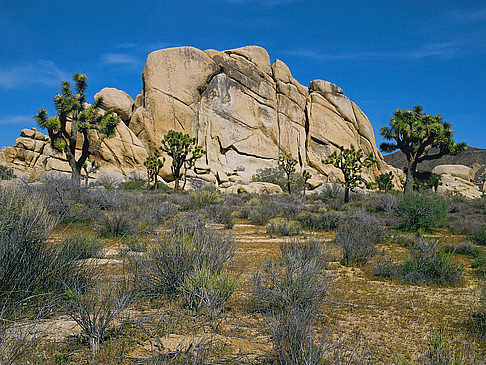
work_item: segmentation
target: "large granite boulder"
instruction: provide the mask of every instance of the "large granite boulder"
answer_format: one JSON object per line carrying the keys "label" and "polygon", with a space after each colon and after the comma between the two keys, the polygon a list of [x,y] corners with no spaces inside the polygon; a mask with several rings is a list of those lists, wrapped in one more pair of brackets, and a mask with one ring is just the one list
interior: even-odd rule
{"label": "large granite boulder", "polygon": [[129,122],[133,113],[134,101],[131,96],[124,92],[115,88],[103,88],[101,91],[95,94],[95,100],[99,97],[103,97],[103,109],[108,110],[112,110],[117,113],[124,122],[127,123]]}

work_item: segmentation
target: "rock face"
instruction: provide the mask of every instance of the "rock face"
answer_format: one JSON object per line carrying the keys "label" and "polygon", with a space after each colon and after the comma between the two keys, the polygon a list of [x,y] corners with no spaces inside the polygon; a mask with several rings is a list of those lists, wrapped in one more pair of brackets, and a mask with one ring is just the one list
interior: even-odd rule
{"label": "rock face", "polygon": [[[143,73],[143,90],[134,100],[121,90],[104,88],[95,96],[104,96],[104,108],[114,110],[126,122],[117,129],[117,137],[106,141],[96,157],[104,164],[117,169],[124,174],[135,169],[144,170],[143,160],[159,146],[164,135],[171,129],[190,134],[208,153],[196,164],[195,177],[208,182],[227,185],[248,182],[258,169],[277,166],[280,153],[291,153],[298,161],[298,170],[307,169],[312,173],[313,187],[342,178],[341,172],[330,165],[324,164],[320,161],[342,145],[348,147],[352,144],[364,150],[365,154],[374,153],[378,161],[372,168],[366,170],[363,175],[368,181],[381,173],[393,171],[396,177],[395,185],[400,185],[397,170],[386,164],[376,146],[373,130],[368,119],[358,107],[346,97],[338,86],[324,80],[313,80],[307,88],[294,79],[288,67],[280,60],[271,63],[268,53],[261,47],[249,46],[226,51],[202,50],[191,47],[163,49],[149,54]],[[13,149],[3,149],[0,158],[19,168],[39,172],[47,170],[69,171],[63,156],[56,155],[49,147],[47,137],[36,131],[23,130]],[[160,174],[166,181],[170,181],[170,157]]]}
{"label": "rock face", "polygon": [[310,168],[319,173],[322,179],[342,178],[341,173],[331,166],[322,164],[321,160],[341,145],[348,147],[352,144],[364,150],[366,154],[373,152],[377,157],[378,163],[363,174],[369,178],[394,169],[388,166],[377,149],[371,124],[362,111],[344,95],[341,89],[335,85],[323,80],[312,81],[309,88],[302,85],[293,78],[289,69],[280,59],[271,64],[269,54],[261,47],[249,46],[226,51],[207,50],[203,51],[190,47],[173,48],[153,52],[148,57],[143,74],[143,92],[136,98],[140,101],[129,123],[130,128],[152,152],[159,144],[164,134],[171,129],[191,134],[207,151],[204,163],[210,167],[210,173],[216,176],[224,176],[240,167],[239,176],[247,182],[258,169],[276,166],[280,152],[290,153],[299,160],[299,169]]}
{"label": "rock face", "polygon": [[482,194],[479,188],[473,182],[475,176],[475,172],[472,168],[462,165],[437,165],[432,171],[432,173],[439,175],[442,183],[438,188],[438,192],[452,192],[459,193],[470,199],[474,199],[481,198]]}

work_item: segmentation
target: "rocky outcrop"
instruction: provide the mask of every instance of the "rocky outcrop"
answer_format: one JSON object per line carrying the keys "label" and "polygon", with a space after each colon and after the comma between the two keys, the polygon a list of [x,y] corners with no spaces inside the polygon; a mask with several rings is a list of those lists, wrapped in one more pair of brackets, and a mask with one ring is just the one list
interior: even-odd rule
{"label": "rocky outcrop", "polygon": [[364,113],[344,95],[341,89],[334,84],[321,80],[312,81],[309,88],[302,85],[293,78],[289,68],[278,59],[272,65],[268,53],[261,47],[249,46],[226,51],[207,50],[203,51],[190,47],[172,48],[154,52],[149,55],[143,74],[143,91],[137,98],[139,102],[129,124],[131,130],[140,138],[150,151],[158,146],[164,134],[171,129],[179,130],[197,138],[199,144],[207,150],[204,163],[210,167],[210,173],[215,176],[222,176],[240,167],[239,175],[247,182],[258,169],[276,166],[280,152],[290,153],[299,160],[299,169],[313,169],[323,180],[342,179],[341,172],[329,165],[322,164],[321,160],[341,145],[348,147],[352,144],[364,150],[366,154],[373,152],[378,157],[378,163],[364,173],[368,179],[393,169],[386,164],[376,146],[372,127]]}
{"label": "rocky outcrop", "polygon": [[437,165],[431,172],[440,176],[441,184],[437,189],[439,193],[443,193],[452,192],[461,194],[467,198],[472,199],[482,198],[482,193],[478,187],[473,182],[475,173],[472,168],[462,165]]}
{"label": "rocky outcrop", "polygon": [[[22,130],[13,147],[4,147],[2,150],[6,164],[11,166],[18,170],[29,172],[29,177],[36,178],[47,172],[70,173],[71,169],[64,154],[53,150],[51,146],[49,137],[36,130],[36,128]],[[108,172],[111,174],[128,175],[138,170],[148,155],[144,146],[125,124],[121,123],[117,126],[115,137],[104,140],[101,147],[93,157],[100,162],[101,166],[97,173],[102,174]],[[99,138],[94,132],[91,136],[94,142]],[[78,151],[80,151],[81,144],[80,142]]]}
{"label": "rocky outcrop", "polygon": [[[369,180],[381,173],[394,171],[397,177],[394,185],[400,185],[396,170],[385,163],[381,154],[376,147],[373,130],[368,119],[358,107],[346,97],[338,86],[324,80],[313,80],[307,88],[294,79],[288,67],[280,59],[272,63],[265,49],[254,45],[226,51],[202,50],[191,47],[182,47],[159,50],[149,54],[143,73],[143,90],[134,100],[121,90],[104,88],[95,96],[103,96],[104,108],[114,110],[123,120],[117,130],[117,137],[105,141],[103,147],[96,156],[103,164],[117,169],[124,174],[133,169],[143,169],[143,160],[159,146],[164,135],[171,129],[190,134],[208,152],[197,164],[191,178],[226,186],[248,182],[258,169],[277,166],[280,153],[291,153],[298,161],[298,170],[307,169],[312,173],[312,187],[343,178],[341,172],[330,165],[323,164],[321,160],[342,145],[348,147],[352,144],[366,153],[374,153],[379,162],[364,172],[364,177]],[[23,130],[13,149],[5,149],[0,157],[19,168],[40,172],[44,170],[69,171],[64,158],[50,149],[47,137],[38,132]],[[170,162],[169,157],[160,174],[166,181],[171,181]]]}

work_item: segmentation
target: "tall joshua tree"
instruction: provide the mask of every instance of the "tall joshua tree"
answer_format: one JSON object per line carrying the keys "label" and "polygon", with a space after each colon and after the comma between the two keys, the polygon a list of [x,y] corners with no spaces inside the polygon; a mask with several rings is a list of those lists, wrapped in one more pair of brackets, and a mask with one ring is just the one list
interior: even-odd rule
{"label": "tall joshua tree", "polygon": [[[412,191],[414,183],[414,178],[417,173],[417,165],[423,161],[437,159],[445,155],[456,155],[466,150],[467,146],[464,142],[456,143],[452,138],[454,133],[451,128],[450,124],[444,121],[440,115],[433,116],[423,113],[423,107],[418,105],[412,110],[405,110],[397,109],[394,113],[394,117],[390,119],[390,125],[382,127],[380,132],[386,140],[394,140],[394,144],[385,142],[380,145],[381,150],[387,152],[392,152],[399,149],[404,153],[407,159],[407,165],[404,170],[406,174],[406,181],[404,189],[405,194]],[[435,149],[434,153],[431,152]]]}
{"label": "tall joshua tree", "polygon": [[345,180],[344,184],[345,192],[345,197],[344,199],[345,203],[349,202],[349,192],[359,184],[365,182],[361,174],[363,167],[369,167],[377,161],[372,152],[368,157],[364,158],[364,152],[360,149],[356,150],[352,143],[349,149],[339,146],[339,152],[335,151],[325,159],[321,161],[326,164],[331,164],[342,171]]}
{"label": "tall joshua tree", "polygon": [[[103,141],[114,136],[116,127],[121,119],[112,111],[100,112],[102,104],[102,97],[97,98],[92,106],[86,103],[87,76],[83,74],[74,74],[75,90],[73,91],[69,82],[63,81],[61,85],[61,93],[56,95],[53,99],[58,115],[48,118],[46,108],[40,109],[35,117],[39,127],[47,129],[52,147],[55,151],[64,152],[72,171],[72,180],[75,184],[80,185],[81,170],[89,157],[98,151]],[[98,140],[92,140],[92,131],[98,131]],[[76,159],[76,144],[81,144],[81,150]]]}

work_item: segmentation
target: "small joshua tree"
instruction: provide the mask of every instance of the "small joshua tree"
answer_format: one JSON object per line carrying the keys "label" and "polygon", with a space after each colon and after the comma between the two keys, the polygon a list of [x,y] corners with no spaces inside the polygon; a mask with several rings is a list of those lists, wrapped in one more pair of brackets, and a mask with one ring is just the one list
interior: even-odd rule
{"label": "small joshua tree", "polygon": [[174,189],[175,194],[179,191],[179,186],[181,175],[181,169],[185,168],[186,173],[188,168],[195,166],[195,161],[203,156],[207,152],[200,147],[196,145],[196,139],[191,137],[187,134],[171,130],[164,136],[160,150],[166,153],[172,158],[172,164],[171,168],[172,174],[175,180]]}
{"label": "small joshua tree", "polygon": [[312,176],[307,170],[303,170],[302,175],[304,181],[303,188],[303,195],[305,196],[307,180],[308,181]]}
{"label": "small joshua tree", "polygon": [[286,174],[287,179],[287,189],[289,194],[291,194],[291,189],[292,175],[296,170],[295,165],[296,165],[298,161],[292,157],[293,156],[289,153],[287,154],[283,154],[279,156],[279,164],[280,166]]}
{"label": "small joshua tree", "polygon": [[90,161],[86,161],[83,165],[83,169],[85,173],[85,177],[84,175],[85,181],[85,186],[87,187],[89,183],[89,175],[99,169],[101,165],[95,160],[94,159]]}
{"label": "small joshua tree", "polygon": [[158,151],[156,150],[153,155],[147,157],[147,158],[144,162],[144,166],[145,166],[147,170],[148,184],[147,188],[150,189],[150,185],[153,180],[154,183],[154,188],[157,189],[157,180],[158,174],[165,162],[165,157],[161,160],[159,159],[160,155]]}
{"label": "small joshua tree", "polygon": [[[47,129],[49,135],[52,148],[59,152],[64,152],[72,171],[72,181],[79,186],[81,178],[81,170],[89,157],[99,150],[103,141],[115,135],[115,129],[121,119],[112,111],[107,111],[101,114],[102,98],[97,98],[94,104],[90,105],[86,103],[87,76],[83,74],[74,74],[73,79],[76,86],[74,92],[69,82],[63,81],[61,87],[61,94],[57,94],[53,99],[58,115],[48,118],[46,108],[40,109],[35,117],[39,127]],[[76,146],[81,140],[81,150],[76,160]],[[98,131],[98,139],[93,142],[92,137],[92,131]]]}
{"label": "small joshua tree", "polygon": [[393,174],[390,170],[390,172],[382,174],[376,177],[376,182],[377,186],[380,191],[388,192],[394,188],[393,179]]}
{"label": "small joshua tree", "polygon": [[369,167],[377,161],[372,152],[368,157],[364,158],[364,152],[360,149],[356,150],[352,143],[349,149],[339,146],[339,152],[335,151],[325,159],[322,159],[322,163],[331,164],[342,171],[345,181],[343,185],[345,189],[345,197],[344,199],[345,203],[349,202],[349,192],[359,184],[365,182],[361,174],[363,167]]}

